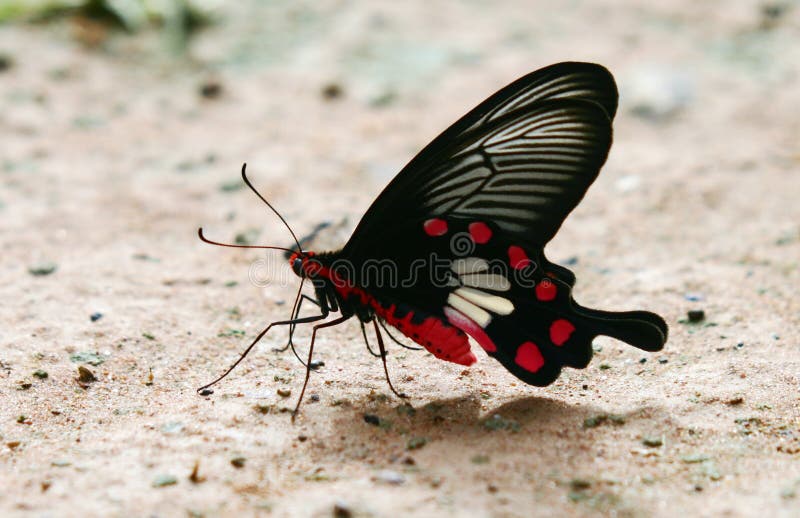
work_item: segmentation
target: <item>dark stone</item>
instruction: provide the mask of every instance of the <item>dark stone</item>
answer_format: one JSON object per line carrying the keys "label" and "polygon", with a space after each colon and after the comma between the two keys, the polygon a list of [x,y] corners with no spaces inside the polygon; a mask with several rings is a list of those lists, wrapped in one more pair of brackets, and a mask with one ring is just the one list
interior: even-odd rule
{"label": "dark stone", "polygon": [[705,312],[701,308],[696,310],[688,310],[687,315],[688,321],[692,323],[697,323],[703,321],[705,318]]}

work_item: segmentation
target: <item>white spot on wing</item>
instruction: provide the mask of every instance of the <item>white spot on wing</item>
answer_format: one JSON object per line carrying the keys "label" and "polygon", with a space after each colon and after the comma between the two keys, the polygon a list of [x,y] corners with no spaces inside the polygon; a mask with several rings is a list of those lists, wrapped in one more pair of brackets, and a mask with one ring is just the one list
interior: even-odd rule
{"label": "white spot on wing", "polygon": [[494,295],[473,288],[465,287],[458,289],[448,297],[448,303],[453,295],[460,297],[476,305],[500,315],[508,315],[515,309],[510,300]]}
{"label": "white spot on wing", "polygon": [[464,275],[460,277],[462,283],[466,286],[497,291],[507,291],[510,289],[511,285],[507,278],[498,274],[488,274],[478,273],[480,274]]}
{"label": "white spot on wing", "polygon": [[492,318],[489,313],[470,302],[458,296],[454,293],[451,293],[448,297],[447,301],[450,306],[462,313],[479,325],[482,328],[486,328],[490,323]]}
{"label": "white spot on wing", "polygon": [[484,259],[473,257],[454,259],[451,265],[452,270],[459,275],[463,275],[469,273],[477,273],[487,271],[489,267],[488,263]]}

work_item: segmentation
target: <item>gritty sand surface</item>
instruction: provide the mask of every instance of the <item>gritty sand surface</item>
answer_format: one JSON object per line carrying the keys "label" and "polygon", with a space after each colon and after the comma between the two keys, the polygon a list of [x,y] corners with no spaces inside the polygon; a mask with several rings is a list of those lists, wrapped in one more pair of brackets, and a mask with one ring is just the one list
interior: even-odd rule
{"label": "gritty sand surface", "polygon": [[[0,76],[0,287],[0,514],[43,516],[333,516],[399,516],[797,516],[800,499],[800,332],[800,175],[800,7],[793,3],[770,18],[758,1],[699,2],[661,2],[458,2],[375,4],[335,1],[228,7],[223,21],[192,39],[188,57],[169,57],[156,35],[108,35],[74,21],[0,27],[0,50],[14,62]],[[291,354],[271,351],[286,341],[285,329],[269,335],[211,397],[199,397],[194,389],[218,375],[269,321],[286,318],[297,284],[270,254],[275,282],[264,289],[251,284],[248,273],[266,254],[209,247],[196,239],[197,226],[223,241],[248,232],[260,243],[288,246],[289,234],[247,189],[237,189],[239,165],[248,162],[252,179],[302,236],[323,220],[334,225],[314,246],[340,247],[376,194],[411,156],[441,130],[494,90],[534,68],[568,59],[599,61],[615,72],[622,94],[611,160],[547,251],[557,263],[573,258],[578,302],[591,307],[655,310],[666,318],[672,331],[664,352],[650,355],[609,339],[597,339],[594,362],[584,371],[567,370],[550,388],[527,387],[482,353],[471,369],[439,361],[428,354],[391,347],[388,364],[396,385],[410,396],[415,412],[404,411],[388,390],[379,361],[366,352],[355,321],[320,334],[315,358],[326,363],[313,377],[296,424],[281,409],[294,405],[305,371]],[[98,380],[83,388],[75,381],[79,364],[93,371]],[[221,84],[221,96],[208,100],[197,92],[207,80]],[[706,321],[693,325],[681,322],[689,309],[705,309]],[[36,277],[28,269],[50,260],[58,269]],[[342,96],[327,100],[322,90],[339,84]],[[364,422],[364,413],[379,416],[380,427]],[[302,329],[299,342],[303,351],[311,331]]]}

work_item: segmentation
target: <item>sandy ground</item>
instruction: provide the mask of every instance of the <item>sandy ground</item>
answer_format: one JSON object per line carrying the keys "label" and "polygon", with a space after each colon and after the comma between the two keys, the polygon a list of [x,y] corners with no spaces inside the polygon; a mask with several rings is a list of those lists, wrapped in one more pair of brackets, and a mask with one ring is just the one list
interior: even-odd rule
{"label": "sandy ground", "polygon": [[[556,515],[691,516],[797,516],[800,499],[800,332],[800,202],[800,7],[793,3],[677,1],[661,5],[634,1],[516,2],[450,1],[399,5],[339,2],[231,7],[222,23],[196,36],[186,57],[165,55],[156,36],[97,35],[68,21],[48,25],[0,27],[0,50],[12,63],[0,76],[0,283],[3,303],[0,309],[0,515],[277,516],[552,516]],[[324,220],[335,224],[316,246],[341,246],[369,203],[397,170],[434,135],[498,87],[535,68],[567,58],[602,62],[616,74],[622,94],[613,153],[597,182],[547,250],[554,260],[575,262],[577,300],[591,307],[656,310],[670,323],[671,337],[664,352],[649,356],[610,339],[597,341],[595,361],[584,371],[568,371],[550,388],[526,387],[479,351],[480,363],[467,370],[418,352],[392,347],[388,363],[396,385],[410,395],[415,412],[405,411],[386,386],[379,362],[366,352],[354,322],[321,334],[316,359],[326,363],[313,377],[296,425],[282,409],[293,405],[305,373],[292,354],[271,351],[285,341],[285,330],[271,334],[209,398],[193,390],[218,375],[268,322],[287,317],[295,284],[271,254],[275,282],[263,289],[252,285],[247,272],[265,254],[209,247],[197,241],[197,226],[226,241],[247,233],[259,243],[288,245],[289,235],[251,193],[237,184],[240,163],[248,161],[252,179],[302,235]],[[205,99],[198,90],[210,80],[221,85],[221,96]],[[79,365],[91,370],[98,379],[82,388],[76,381]],[[689,309],[705,309],[706,321],[690,325],[684,319]],[[333,83],[343,95],[331,100],[323,93]],[[48,264],[57,268],[47,276],[29,273]],[[364,413],[378,416],[379,427],[364,421]]]}

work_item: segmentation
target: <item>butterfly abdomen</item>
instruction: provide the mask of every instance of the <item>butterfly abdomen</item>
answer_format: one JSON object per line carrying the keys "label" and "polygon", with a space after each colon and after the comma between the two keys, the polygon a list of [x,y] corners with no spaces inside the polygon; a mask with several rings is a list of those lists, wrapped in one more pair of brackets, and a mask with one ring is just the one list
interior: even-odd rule
{"label": "butterfly abdomen", "polygon": [[417,309],[395,304],[382,304],[376,301],[374,307],[376,314],[413,341],[422,346],[437,358],[462,365],[469,366],[478,360],[471,351],[466,334],[456,327],[436,316],[427,314]]}

